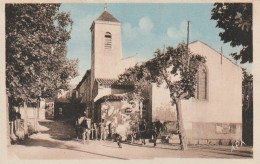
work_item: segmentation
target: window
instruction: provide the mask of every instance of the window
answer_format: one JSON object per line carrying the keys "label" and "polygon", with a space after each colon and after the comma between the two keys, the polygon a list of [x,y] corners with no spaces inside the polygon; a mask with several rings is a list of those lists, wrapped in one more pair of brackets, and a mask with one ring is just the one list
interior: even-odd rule
{"label": "window", "polygon": [[111,49],[112,45],[112,38],[111,33],[107,32],[105,34],[105,43],[104,48],[107,49]]}
{"label": "window", "polygon": [[197,87],[196,98],[200,100],[206,100],[208,98],[207,95],[207,87],[208,89],[207,82],[207,71],[205,66],[201,66],[199,69],[197,77],[198,78],[197,81],[198,79],[197,83]]}

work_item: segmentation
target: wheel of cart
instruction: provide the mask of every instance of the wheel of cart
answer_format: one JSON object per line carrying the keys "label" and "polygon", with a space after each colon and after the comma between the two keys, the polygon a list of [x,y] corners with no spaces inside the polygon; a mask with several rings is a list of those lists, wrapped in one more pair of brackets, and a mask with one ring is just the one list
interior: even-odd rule
{"label": "wheel of cart", "polygon": [[172,134],[173,133],[167,132],[161,132],[160,134],[160,138],[162,143],[169,143],[169,140]]}
{"label": "wheel of cart", "polygon": [[126,139],[127,143],[132,144],[134,144],[137,138],[137,134],[139,129],[138,127],[139,123],[136,121],[132,121],[129,125],[127,129],[126,135]]}
{"label": "wheel of cart", "polygon": [[127,143],[132,144],[134,143],[134,138],[135,140],[134,136],[134,132],[130,131],[127,131],[127,140],[126,138],[127,142]]}
{"label": "wheel of cart", "polygon": [[168,122],[164,122],[164,129],[160,134],[161,139],[162,143],[169,143],[169,139],[173,139],[171,138],[175,135],[178,135],[178,132],[177,121],[166,121]]}

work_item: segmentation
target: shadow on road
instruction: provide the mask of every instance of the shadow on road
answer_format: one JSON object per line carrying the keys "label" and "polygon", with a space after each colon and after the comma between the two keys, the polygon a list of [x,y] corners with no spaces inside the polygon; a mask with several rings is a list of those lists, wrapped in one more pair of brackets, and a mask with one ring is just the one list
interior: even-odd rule
{"label": "shadow on road", "polygon": [[64,145],[64,143],[56,141],[53,141],[41,139],[30,139],[32,138],[25,140],[24,141],[20,143],[20,145],[29,146],[39,146],[49,148],[53,148],[68,149],[73,149],[77,147],[72,146]]}
{"label": "shadow on road", "polygon": [[50,130],[41,132],[41,133],[45,134],[49,134],[51,137],[51,138],[59,140],[71,140],[76,137],[75,130],[73,123],[73,120],[69,119],[60,119],[58,120],[53,120],[39,121],[39,123],[41,126],[45,126],[46,127]]}
{"label": "shadow on road", "polygon": [[129,160],[126,158],[119,157],[108,155],[97,153],[87,151],[83,150],[73,150],[76,151],[86,153],[100,156],[112,158],[125,160]]}
{"label": "shadow on road", "polygon": [[[67,150],[75,151],[88,154],[96,155],[98,156],[111,158],[124,160],[128,160],[129,159],[125,158],[109,155],[97,153],[84,150],[80,150],[76,148],[78,147],[73,146],[69,146],[64,144],[64,143],[57,141],[53,141],[41,139],[29,139],[24,141],[18,144],[31,147],[33,147],[37,146],[42,147],[51,148]],[[98,157],[97,159],[99,159]]]}
{"label": "shadow on road", "polygon": [[180,150],[178,145],[167,145],[167,147],[164,147],[162,146],[166,144],[157,144],[157,145],[155,148],[152,143],[152,145],[149,145],[145,144],[147,145],[135,144],[123,143],[125,144],[138,147],[149,148],[158,149],[173,150]]}

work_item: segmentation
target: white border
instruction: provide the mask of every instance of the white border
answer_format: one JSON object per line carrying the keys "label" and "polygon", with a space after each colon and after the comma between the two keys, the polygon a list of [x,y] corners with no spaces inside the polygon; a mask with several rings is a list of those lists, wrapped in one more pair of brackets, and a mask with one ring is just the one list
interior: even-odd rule
{"label": "white border", "polygon": [[[260,84],[259,70],[260,62],[259,58],[260,58],[259,48],[260,42],[260,23],[259,25],[260,17],[260,0],[245,0],[241,1],[235,0],[221,0],[217,1],[211,0],[206,0],[202,1],[196,0],[163,0],[159,1],[151,0],[108,0],[104,1],[86,0],[39,0],[4,0],[0,2],[0,36],[1,40],[0,47],[0,112],[0,130],[1,134],[0,141],[0,163],[32,163],[48,163],[52,162],[65,164],[68,163],[84,163],[88,162],[92,164],[97,163],[129,163],[162,163],[160,164],[169,163],[198,163],[202,164],[207,163],[233,163],[237,164],[254,163],[260,163],[259,150],[260,150],[259,133],[260,122],[259,119],[260,114],[259,110],[260,104],[259,98]],[[151,3],[203,3],[226,2],[242,2],[247,3],[253,2],[253,47],[254,61],[252,70],[254,77],[254,143],[254,155],[253,159],[213,159],[191,158],[173,158],[169,159],[163,158],[164,159],[142,160],[131,160],[127,161],[111,160],[65,160],[67,161],[59,160],[7,160],[6,141],[6,134],[5,136],[6,128],[6,113],[5,79],[5,15],[4,8],[6,3],[83,3],[81,2],[88,3]]]}

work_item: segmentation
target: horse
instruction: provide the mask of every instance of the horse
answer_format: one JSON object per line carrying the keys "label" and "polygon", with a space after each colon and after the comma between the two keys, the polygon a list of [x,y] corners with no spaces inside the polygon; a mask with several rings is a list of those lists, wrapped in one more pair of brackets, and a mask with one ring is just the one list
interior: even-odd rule
{"label": "horse", "polygon": [[91,126],[91,120],[86,118],[85,116],[79,116],[76,121],[76,129],[77,141],[79,137],[81,134],[84,144],[86,139],[87,137],[87,143],[89,140],[89,138]]}
{"label": "horse", "polygon": [[162,131],[164,130],[164,126],[163,125],[160,121],[152,122],[147,123],[142,121],[142,122],[139,123],[139,130],[136,132],[132,134],[134,134],[133,137],[134,140],[141,140],[141,144],[144,145],[146,145],[145,139],[152,139],[154,144],[154,148],[156,145],[157,139],[161,132]]}

